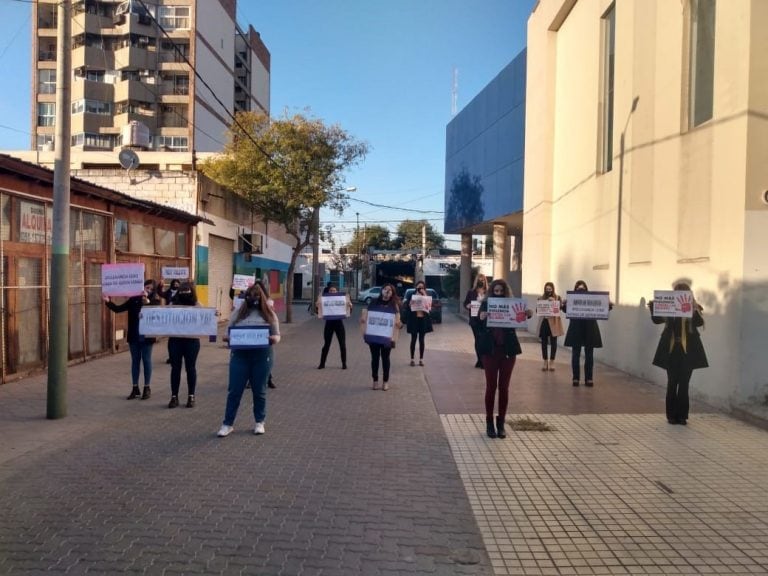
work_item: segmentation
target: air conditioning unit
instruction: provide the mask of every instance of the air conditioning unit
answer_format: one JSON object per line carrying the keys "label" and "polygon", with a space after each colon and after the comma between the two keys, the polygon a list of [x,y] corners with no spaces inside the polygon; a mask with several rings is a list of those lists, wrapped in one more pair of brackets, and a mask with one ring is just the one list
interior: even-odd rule
{"label": "air conditioning unit", "polygon": [[149,148],[151,139],[149,128],[141,122],[137,121],[132,121],[122,127],[122,142],[124,146],[145,148]]}

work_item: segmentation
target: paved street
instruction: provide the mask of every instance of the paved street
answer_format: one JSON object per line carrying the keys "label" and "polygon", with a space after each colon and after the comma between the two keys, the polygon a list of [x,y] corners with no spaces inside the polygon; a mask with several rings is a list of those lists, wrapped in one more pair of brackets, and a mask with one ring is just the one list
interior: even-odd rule
{"label": "paved street", "polygon": [[45,375],[0,386],[0,574],[84,573],[352,575],[403,574],[768,574],[768,433],[695,404],[688,427],[668,425],[663,415],[663,389],[599,365],[594,389],[571,387],[567,349],[561,349],[556,372],[541,373],[536,342],[526,341],[514,373],[509,422],[526,416],[550,431],[512,431],[504,441],[484,437],[482,371],[473,368],[470,329],[450,313],[427,339],[426,367],[409,367],[405,333],[393,354],[392,388],[387,392],[370,390],[369,357],[354,320],[347,321],[349,369],[342,371],[335,342],[325,370],[317,370],[323,322],[307,318],[305,308],[296,306],[296,322],[283,326],[274,373],[278,389],[269,392],[265,436],[253,436],[250,398],[246,396],[232,435],[221,440],[215,436],[223,415],[229,353],[219,343],[202,344],[196,408],[168,410],[169,386],[164,343],[156,346],[152,399],[125,401],[130,388],[128,354],[120,354],[73,367],[69,371],[69,416],[57,421],[45,420]]}

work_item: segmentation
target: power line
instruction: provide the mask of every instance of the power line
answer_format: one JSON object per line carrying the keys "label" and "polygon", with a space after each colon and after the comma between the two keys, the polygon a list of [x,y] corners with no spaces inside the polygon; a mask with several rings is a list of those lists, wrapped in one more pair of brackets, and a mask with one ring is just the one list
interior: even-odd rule
{"label": "power line", "polygon": [[380,208],[398,210],[418,213],[431,214],[444,214],[444,211],[426,210],[411,209],[395,206],[391,206],[379,204],[374,203],[362,200],[356,198],[350,197],[349,200]]}

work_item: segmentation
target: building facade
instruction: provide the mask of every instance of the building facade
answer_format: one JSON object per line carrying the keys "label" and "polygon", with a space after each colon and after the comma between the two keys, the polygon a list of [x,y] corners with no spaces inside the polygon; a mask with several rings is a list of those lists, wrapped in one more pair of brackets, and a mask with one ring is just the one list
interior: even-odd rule
{"label": "building facade", "polygon": [[[79,0],[72,3],[72,106],[71,175],[136,197],[179,209],[203,218],[193,239],[192,272],[201,302],[217,308],[225,320],[230,312],[229,290],[233,273],[251,273],[267,280],[278,310],[284,306],[284,283],[290,257],[289,239],[280,228],[263,223],[242,199],[210,182],[196,169],[199,158],[223,150],[227,128],[236,112],[250,110],[270,114],[271,54],[252,25],[245,30],[236,23],[237,0]],[[57,0],[41,0],[34,5],[32,151],[12,153],[19,158],[52,168],[55,125],[57,13]],[[120,153],[128,149],[133,163],[121,162]]]}
{"label": "building facade", "polygon": [[[183,211],[136,199],[73,177],[70,187],[69,356],[70,361],[82,361],[119,347],[126,347],[127,323],[126,315],[113,315],[104,307],[101,292],[101,266],[108,263],[139,262],[144,264],[146,277],[158,279],[163,266],[186,267],[191,265],[192,241],[199,218]],[[0,294],[0,383],[46,366],[48,355],[52,213],[53,171],[0,154],[0,276],[2,280]]]}
{"label": "building facade", "polygon": [[473,247],[472,236],[493,234],[494,246],[493,276],[510,281],[514,293],[519,294],[521,285],[521,266],[525,137],[526,85],[526,54],[524,50],[504,68],[448,125],[446,131],[445,216],[444,233],[461,234],[460,293],[464,294],[470,288]]}
{"label": "building facade", "polygon": [[768,313],[768,255],[765,250],[768,231],[768,71],[765,56],[768,51],[768,3],[762,0],[540,0],[529,19],[524,213],[525,266],[522,291],[531,296],[539,294],[545,281],[553,281],[562,294],[581,278],[594,290],[608,290],[615,305],[610,320],[601,323],[605,348],[597,352],[600,360],[631,373],[663,383],[667,376],[651,362],[660,330],[650,322],[647,304],[656,289],[670,289],[674,280],[688,279],[707,319],[703,339],[711,367],[694,373],[692,394],[721,407],[758,411],[768,400],[768,356],[763,352]]}
{"label": "building facade", "polygon": [[[252,26],[245,32],[236,23],[236,0],[77,0],[72,3],[72,146],[74,150],[111,152],[127,147],[143,150],[190,152],[218,151],[223,147],[224,135],[235,110],[256,110],[269,113],[270,53]],[[56,58],[58,6],[57,0],[40,0],[33,4],[32,119],[32,149],[52,150],[55,130]],[[93,161],[98,164],[103,155],[95,155]]]}

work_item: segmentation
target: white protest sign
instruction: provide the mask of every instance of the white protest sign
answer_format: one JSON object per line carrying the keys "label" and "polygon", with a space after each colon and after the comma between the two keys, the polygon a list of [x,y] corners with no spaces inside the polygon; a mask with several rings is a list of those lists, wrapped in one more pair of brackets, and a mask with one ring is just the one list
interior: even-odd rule
{"label": "white protest sign", "polygon": [[232,349],[246,349],[263,348],[269,346],[269,326],[249,326],[239,327],[235,326],[229,328],[229,347]]}
{"label": "white protest sign", "polygon": [[547,300],[541,299],[537,301],[537,306],[536,310],[537,316],[542,317],[556,317],[560,315],[560,301],[556,299],[552,300]]}
{"label": "white protest sign", "polygon": [[144,281],[145,265],[142,263],[122,263],[120,264],[102,264],[101,273],[102,294],[106,296],[134,296],[143,294],[144,290]]}
{"label": "white protest sign", "polygon": [[347,309],[348,311],[346,295],[343,293],[335,293],[321,296],[320,311],[320,316],[324,319],[342,319],[347,317]]}
{"label": "white protest sign", "polygon": [[392,341],[395,328],[395,313],[368,309],[364,338],[366,342],[387,345]]}
{"label": "white protest sign", "polygon": [[473,317],[477,317],[479,313],[480,307],[482,302],[479,300],[474,300],[470,302],[470,316]]}
{"label": "white protest sign", "polygon": [[608,319],[610,306],[609,293],[600,291],[567,291],[567,312],[566,317],[570,319]]}
{"label": "white protest sign", "polygon": [[691,291],[654,290],[653,315],[659,317],[676,317],[691,318],[693,314],[693,296]]}
{"label": "white protest sign", "polygon": [[175,306],[144,306],[140,311],[139,333],[146,336],[215,336],[217,332],[217,317],[215,308],[191,306]]}
{"label": "white protest sign", "polygon": [[161,275],[163,279],[173,280],[174,279],[185,280],[189,278],[189,267],[177,267],[163,266],[161,270]]}
{"label": "white protest sign", "polygon": [[232,288],[235,290],[247,290],[250,286],[254,284],[255,280],[253,276],[251,275],[235,274],[233,277]]}
{"label": "white protest sign", "polygon": [[486,327],[523,328],[527,326],[526,300],[515,298],[488,298],[487,303],[487,310]]}
{"label": "white protest sign", "polygon": [[410,310],[414,312],[420,311],[421,312],[429,312],[431,308],[432,302],[432,297],[423,295],[414,294],[410,300]]}

